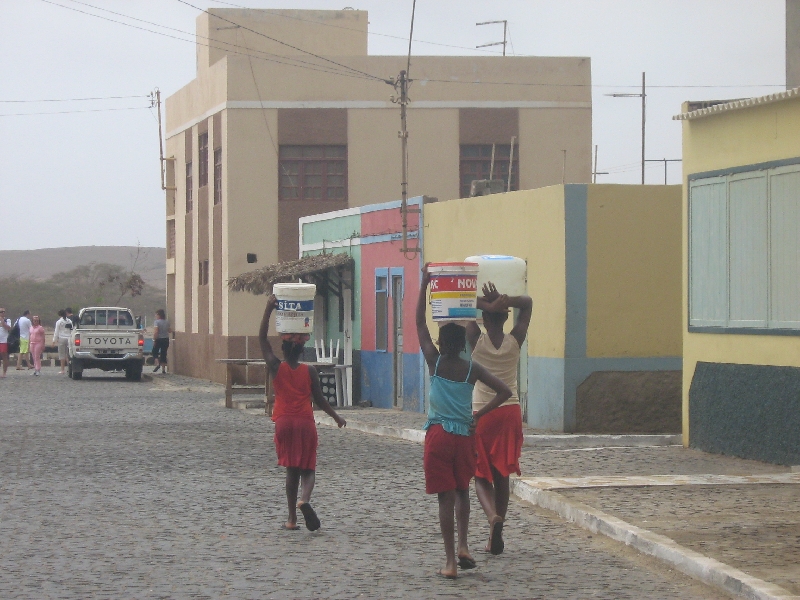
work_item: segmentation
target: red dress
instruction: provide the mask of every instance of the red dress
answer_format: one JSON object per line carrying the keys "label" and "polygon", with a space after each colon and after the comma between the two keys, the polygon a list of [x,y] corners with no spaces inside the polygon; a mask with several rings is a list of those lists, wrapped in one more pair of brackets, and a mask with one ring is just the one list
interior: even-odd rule
{"label": "red dress", "polygon": [[318,441],[312,406],[311,380],[307,364],[301,364],[294,370],[285,362],[281,362],[273,383],[275,394],[275,403],[272,416],[275,426],[274,440],[279,465],[287,467],[296,467],[306,470],[314,470],[316,465],[316,453]]}

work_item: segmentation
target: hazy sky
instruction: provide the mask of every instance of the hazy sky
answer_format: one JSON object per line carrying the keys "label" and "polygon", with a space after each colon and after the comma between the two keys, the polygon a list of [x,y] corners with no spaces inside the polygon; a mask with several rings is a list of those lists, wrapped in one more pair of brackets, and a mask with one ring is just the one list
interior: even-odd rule
{"label": "hazy sky", "polygon": [[[132,17],[193,34],[198,11],[173,0],[0,0],[4,26],[0,44],[4,67],[0,98],[0,211],[3,216],[0,250],[87,245],[165,245],[164,198],[159,179],[157,122],[146,95],[158,86],[166,97],[191,80],[195,73],[195,49],[189,35],[128,18]],[[473,46],[502,40],[502,26],[474,26],[477,21],[508,19],[510,35],[509,54],[551,56],[589,56],[592,62],[593,98],[593,143],[599,145],[599,171],[611,171],[597,182],[636,183],[640,181],[640,99],[605,97],[605,93],[638,92],[642,70],[648,74],[647,158],[681,158],[680,125],[671,119],[684,100],[746,97],[781,91],[785,78],[785,0],[417,0],[413,54],[486,54]],[[370,12],[370,54],[406,54],[412,0],[241,0],[229,2],[189,0],[198,7],[235,5],[256,8],[341,9],[348,6]],[[663,165],[650,162],[647,183],[664,183]],[[127,98],[64,102],[32,102],[36,100],[126,96]],[[680,164],[670,165],[669,183],[680,183]],[[161,31],[182,41],[129,26]],[[84,13],[97,14],[129,25],[112,22]]]}

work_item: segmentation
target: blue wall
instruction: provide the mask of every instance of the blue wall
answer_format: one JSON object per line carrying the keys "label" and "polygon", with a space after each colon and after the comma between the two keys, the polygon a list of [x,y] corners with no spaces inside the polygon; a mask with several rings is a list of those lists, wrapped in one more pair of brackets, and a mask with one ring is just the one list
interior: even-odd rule
{"label": "blue wall", "polygon": [[[392,353],[361,350],[360,355],[361,360],[360,379],[361,388],[360,393],[361,401],[370,401],[373,407],[382,408],[393,408],[393,390]],[[420,412],[424,410],[424,403],[422,399],[420,361],[420,353],[411,354],[403,353],[403,410]]]}

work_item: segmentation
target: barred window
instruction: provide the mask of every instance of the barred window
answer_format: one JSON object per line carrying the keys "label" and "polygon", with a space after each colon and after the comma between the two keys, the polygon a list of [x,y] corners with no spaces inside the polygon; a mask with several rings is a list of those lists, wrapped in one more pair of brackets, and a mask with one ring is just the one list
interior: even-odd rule
{"label": "barred window", "polygon": [[193,207],[193,192],[192,161],[186,163],[186,172],[185,176],[186,188],[186,212],[188,213],[192,211]]}
{"label": "barred window", "polygon": [[217,148],[214,152],[214,204],[220,204],[222,201],[222,148]]}
{"label": "barred window", "polygon": [[208,133],[199,134],[198,140],[199,162],[198,174],[199,180],[199,188],[208,185]]}
{"label": "barred window", "polygon": [[[470,196],[471,181],[476,180],[499,179],[504,180],[504,189],[508,189],[509,167],[511,148],[510,144],[504,145],[495,145],[495,154],[493,171],[491,166],[492,144],[485,144],[481,145],[460,145],[460,194],[463,199]],[[519,167],[518,146],[515,145],[511,177],[511,191],[519,190]]]}
{"label": "barred window", "polygon": [[280,181],[279,200],[330,200],[347,201],[347,146],[296,146],[282,145],[279,151],[279,175]]}

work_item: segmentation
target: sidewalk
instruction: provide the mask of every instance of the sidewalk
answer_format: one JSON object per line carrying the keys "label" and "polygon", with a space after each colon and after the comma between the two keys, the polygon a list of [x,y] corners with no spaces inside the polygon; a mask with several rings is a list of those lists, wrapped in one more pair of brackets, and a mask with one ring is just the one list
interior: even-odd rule
{"label": "sidewalk", "polygon": [[[674,445],[675,436],[555,436],[527,428],[521,463],[522,476],[512,481],[512,491],[520,500],[536,504],[588,529],[623,542],[717,588],[736,596],[751,598],[800,598],[800,473],[791,473],[791,468],[707,453]],[[424,414],[378,409],[356,409],[342,411],[349,428],[423,443]],[[335,425],[327,415],[316,413],[319,425]]]}

